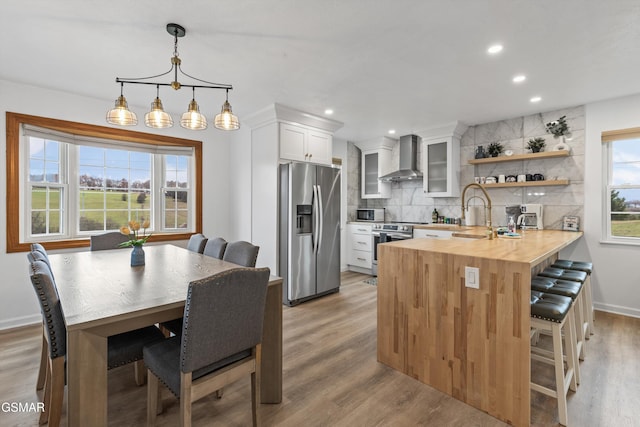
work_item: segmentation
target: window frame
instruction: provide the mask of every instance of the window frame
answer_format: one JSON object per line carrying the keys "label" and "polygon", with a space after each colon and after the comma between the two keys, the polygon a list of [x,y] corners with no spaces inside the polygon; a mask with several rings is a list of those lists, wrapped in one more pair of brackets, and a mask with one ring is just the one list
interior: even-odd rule
{"label": "window frame", "polygon": [[[10,112],[6,112],[6,157],[7,207],[6,237],[7,253],[30,251],[30,242],[24,242],[22,230],[24,220],[21,216],[20,209],[23,203],[24,191],[23,185],[26,166],[20,163],[21,141],[21,126],[24,124],[36,126],[77,135],[157,146],[185,146],[192,147],[194,151],[193,189],[194,203],[194,231],[183,233],[154,233],[150,240],[154,242],[181,240],[186,240],[194,233],[202,233],[202,141],[193,140],[121,129]],[[89,247],[91,242],[89,236],[81,238],[53,240],[44,241],[43,245],[48,249],[63,249]]]}
{"label": "window frame", "polygon": [[605,131],[601,133],[602,151],[603,172],[602,189],[603,198],[602,223],[602,243],[629,245],[640,246],[640,237],[613,236],[611,229],[611,193],[613,190],[630,189],[640,189],[640,183],[636,184],[613,184],[613,144],[618,141],[636,139],[640,138],[640,128],[630,128],[611,131]]}

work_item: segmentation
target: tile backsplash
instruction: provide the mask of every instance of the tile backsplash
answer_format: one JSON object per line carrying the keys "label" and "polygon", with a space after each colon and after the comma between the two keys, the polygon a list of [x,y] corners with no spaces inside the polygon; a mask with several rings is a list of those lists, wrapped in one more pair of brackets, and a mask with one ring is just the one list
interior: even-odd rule
{"label": "tile backsplash", "polygon": [[[469,127],[462,137],[460,151],[460,182],[461,188],[474,181],[474,177],[539,173],[548,177],[561,177],[569,180],[569,185],[502,188],[486,189],[492,200],[492,216],[494,225],[506,225],[505,206],[529,203],[540,203],[544,205],[544,227],[550,229],[561,229],[563,215],[579,216],[582,223],[584,208],[584,168],[585,114],[584,106],[571,108],[477,125]],[[354,220],[356,207],[381,207],[386,209],[386,221],[431,222],[431,213],[435,207],[441,215],[448,217],[461,217],[461,198],[431,198],[424,195],[422,180],[391,183],[391,199],[360,199],[360,151],[352,142],[348,145],[348,218]],[[570,156],[537,160],[525,160],[477,165],[470,165],[467,161],[474,158],[476,147],[481,146],[487,147],[491,142],[499,142],[516,154],[529,153],[526,147],[529,139],[537,137],[545,138],[545,151],[551,151],[561,140],[546,132],[545,124],[564,115],[573,137],[565,142],[570,148]],[[392,150],[392,164],[395,169],[399,165],[398,145]],[[422,170],[421,143],[418,150],[418,168]],[[470,204],[483,204],[475,199]],[[472,193],[468,192],[467,200]]]}

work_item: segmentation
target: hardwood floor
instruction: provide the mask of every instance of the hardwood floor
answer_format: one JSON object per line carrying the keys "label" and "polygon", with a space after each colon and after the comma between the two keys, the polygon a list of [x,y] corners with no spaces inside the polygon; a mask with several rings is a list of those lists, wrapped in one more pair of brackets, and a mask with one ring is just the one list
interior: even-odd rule
{"label": "hardwood floor", "polygon": [[[341,292],[293,307],[284,307],[283,318],[284,353],[283,400],[281,404],[259,406],[263,426],[505,426],[500,421],[381,364],[376,361],[376,287],[362,282],[368,276],[343,272]],[[577,393],[569,395],[569,421],[571,426],[633,426],[640,420],[640,356],[640,319],[597,312],[596,333],[588,342],[587,359],[581,363],[582,381]],[[39,326],[0,333],[0,402],[39,402],[35,389],[40,347]],[[193,419],[196,426],[246,426],[251,424],[250,386],[248,377],[224,389],[224,398],[207,397],[193,404]],[[137,387],[133,380],[132,365],[109,371],[109,425],[121,427],[145,425],[146,417],[146,387]],[[532,426],[557,426],[557,414],[555,400],[532,392]],[[164,388],[163,399],[165,411],[157,420],[157,426],[177,426],[179,407],[177,400]],[[36,426],[38,413],[15,413],[0,411],[0,426]],[[535,364],[532,375],[553,379],[552,367]],[[66,410],[63,410],[63,425],[66,425]]]}

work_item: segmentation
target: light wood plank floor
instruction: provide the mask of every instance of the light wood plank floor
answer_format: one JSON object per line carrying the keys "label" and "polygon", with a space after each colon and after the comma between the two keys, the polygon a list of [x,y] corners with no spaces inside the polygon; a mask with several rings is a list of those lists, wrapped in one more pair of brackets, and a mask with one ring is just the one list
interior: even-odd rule
{"label": "light wood plank floor", "polygon": [[[283,402],[278,405],[260,405],[263,426],[505,426],[502,422],[376,362],[376,287],[362,283],[366,276],[355,273],[343,273],[341,292],[290,308],[284,306],[284,376]],[[587,360],[581,364],[583,379],[577,393],[569,395],[569,419],[572,426],[637,426],[640,419],[640,320],[597,312],[597,333],[589,342]],[[38,326],[0,333],[0,402],[38,402],[39,398],[35,391],[40,341]],[[246,426],[251,424],[248,378],[226,388],[222,400],[209,397],[194,404],[193,414],[195,426]],[[145,425],[146,387],[136,387],[133,381],[133,367],[127,366],[109,372],[109,425],[121,427]],[[532,392],[532,426],[557,426],[556,401]],[[37,426],[38,414],[0,412],[0,426]],[[158,426],[177,426],[179,408],[176,400],[164,389],[165,413],[158,418]],[[551,379],[554,371],[549,367],[535,364],[533,374]],[[66,425],[66,410],[63,414],[63,425]]]}

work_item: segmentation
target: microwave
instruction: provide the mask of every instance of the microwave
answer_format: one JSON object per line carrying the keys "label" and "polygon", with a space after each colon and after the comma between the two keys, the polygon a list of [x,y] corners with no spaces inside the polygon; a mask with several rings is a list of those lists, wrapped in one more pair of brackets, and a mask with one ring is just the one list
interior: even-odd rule
{"label": "microwave", "polygon": [[384,216],[385,208],[357,208],[357,221],[383,222],[384,222]]}

